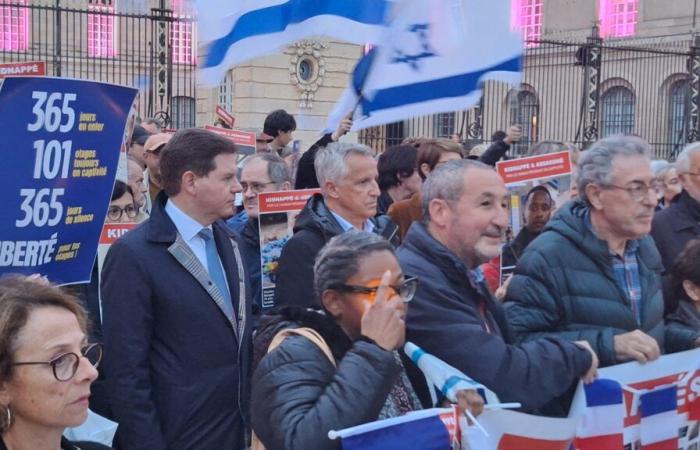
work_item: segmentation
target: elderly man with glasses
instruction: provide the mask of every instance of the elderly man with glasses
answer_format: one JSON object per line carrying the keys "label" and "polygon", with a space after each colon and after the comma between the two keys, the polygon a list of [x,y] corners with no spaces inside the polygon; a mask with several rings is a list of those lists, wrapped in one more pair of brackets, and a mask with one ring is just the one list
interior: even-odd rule
{"label": "elderly man with glasses", "polygon": [[506,295],[508,317],[522,341],[527,341],[546,336],[555,336],[574,341],[586,340],[597,353],[602,367],[633,360],[643,363],[658,358],[663,350],[665,329],[663,319],[663,300],[661,286],[662,261],[649,233],[657,199],[649,159],[649,145],[640,138],[629,136],[615,136],[598,141],[581,156],[576,180],[580,199],[561,207],[539,237],[528,246],[519,261]]}
{"label": "elderly man with glasses", "polygon": [[[665,269],[669,270],[689,241],[700,236],[700,143],[695,142],[685,147],[676,160],[675,167],[683,189],[680,195],[669,205],[654,216],[651,232],[661,256]],[[666,312],[672,312],[676,309],[677,300],[668,295],[666,299]]]}

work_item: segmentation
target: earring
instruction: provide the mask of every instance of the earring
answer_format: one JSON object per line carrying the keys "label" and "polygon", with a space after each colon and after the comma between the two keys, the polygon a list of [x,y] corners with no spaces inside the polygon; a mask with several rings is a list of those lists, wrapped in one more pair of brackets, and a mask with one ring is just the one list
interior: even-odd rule
{"label": "earring", "polygon": [[4,407],[5,411],[5,422],[4,426],[0,427],[0,429],[5,430],[6,430],[11,426],[12,422],[12,413],[10,408],[9,405],[0,405],[0,406]]}

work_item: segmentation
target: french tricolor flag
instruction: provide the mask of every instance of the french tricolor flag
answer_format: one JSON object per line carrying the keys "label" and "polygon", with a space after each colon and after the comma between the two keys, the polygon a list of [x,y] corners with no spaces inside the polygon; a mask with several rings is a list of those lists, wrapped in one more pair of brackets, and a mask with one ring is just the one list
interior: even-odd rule
{"label": "french tricolor flag", "polygon": [[640,399],[641,418],[640,427],[640,434],[642,450],[676,450],[678,446],[679,429],[681,425],[681,418],[677,410],[678,399],[677,386],[671,385],[641,394]]}
{"label": "french tricolor flag", "polygon": [[581,450],[623,450],[623,434],[625,410],[624,409],[622,388],[619,382],[609,379],[599,379],[584,386],[587,408],[577,428],[576,449]]}

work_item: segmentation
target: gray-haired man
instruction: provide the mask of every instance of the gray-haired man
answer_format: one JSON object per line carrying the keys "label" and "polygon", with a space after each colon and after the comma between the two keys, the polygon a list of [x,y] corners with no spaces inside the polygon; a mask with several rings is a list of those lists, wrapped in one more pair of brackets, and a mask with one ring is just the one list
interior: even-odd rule
{"label": "gray-haired man", "polygon": [[325,149],[319,150],[314,163],[321,193],[311,197],[299,216],[294,229],[294,235],[285,246],[280,257],[275,296],[275,305],[294,305],[319,308],[320,304],[314,292],[313,283],[313,266],[315,258],[322,247],[333,237],[351,229],[374,232],[392,240],[397,236],[398,227],[386,216],[374,217],[377,209],[377,200],[380,193],[377,181],[377,163],[370,148],[360,144],[331,143]]}
{"label": "gray-haired man", "polygon": [[643,363],[658,358],[664,346],[663,302],[660,276],[662,269],[660,256],[649,233],[656,203],[649,157],[649,145],[641,139],[629,136],[615,136],[598,141],[582,155],[577,176],[577,185],[580,199],[566,204],[556,213],[540,236],[530,244],[519,261],[506,295],[508,318],[521,339],[526,341],[544,336],[558,336],[572,341],[583,340],[588,341],[600,358],[601,367],[635,359]]}

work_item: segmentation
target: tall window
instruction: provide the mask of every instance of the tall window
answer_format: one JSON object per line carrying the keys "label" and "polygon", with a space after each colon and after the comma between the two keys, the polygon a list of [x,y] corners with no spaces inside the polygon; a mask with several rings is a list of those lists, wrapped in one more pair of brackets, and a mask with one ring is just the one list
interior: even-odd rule
{"label": "tall window", "polygon": [[196,47],[197,43],[196,30],[196,26],[193,12],[187,0],[172,0],[172,4],[173,16],[175,20],[171,23],[170,34],[172,57],[173,63],[178,64],[196,64]]}
{"label": "tall window", "polygon": [[187,96],[176,96],[172,98],[171,109],[171,118],[173,129],[193,128],[195,125],[195,99]]}
{"label": "tall window", "polygon": [[224,78],[219,85],[218,105],[219,104],[229,112],[233,110],[233,75],[231,70],[228,70]]}
{"label": "tall window", "polygon": [[88,9],[88,24],[87,28],[88,38],[88,55],[91,57],[99,57],[108,58],[115,57],[117,53],[116,37],[117,33],[115,11],[115,6],[116,0],[89,0]]}
{"label": "tall window", "polygon": [[0,51],[26,51],[28,47],[29,25],[29,10],[27,7],[27,0],[4,0],[5,6],[0,6]]}
{"label": "tall window", "polygon": [[[522,137],[519,143],[513,145],[513,154],[520,155],[525,154],[528,147],[538,140],[539,102],[537,96],[532,90],[522,89],[516,92],[517,97],[509,101],[511,108],[511,123],[520,125],[522,132]],[[516,94],[513,90],[511,95]]]}
{"label": "tall window", "polygon": [[601,138],[617,134],[632,134],[634,127],[634,113],[635,103],[634,96],[631,90],[623,86],[614,86],[605,91],[601,97],[601,113],[600,136]]}
{"label": "tall window", "polygon": [[448,113],[440,113],[433,116],[434,124],[434,133],[435,137],[442,138],[450,138],[455,132],[455,118],[456,114],[453,112]]}
{"label": "tall window", "polygon": [[[511,28],[522,30],[524,40],[539,40],[542,34],[543,12],[543,0],[511,0]],[[531,47],[538,44],[531,42],[526,42],[526,46]]]}
{"label": "tall window", "polygon": [[631,36],[635,34],[637,21],[638,9],[638,0],[599,0],[599,16],[601,27],[601,37],[618,37]]}
{"label": "tall window", "polygon": [[669,140],[672,144],[674,153],[680,150],[687,142],[688,133],[690,128],[689,112],[690,100],[690,82],[686,79],[681,79],[673,83],[670,88],[669,105]]}

